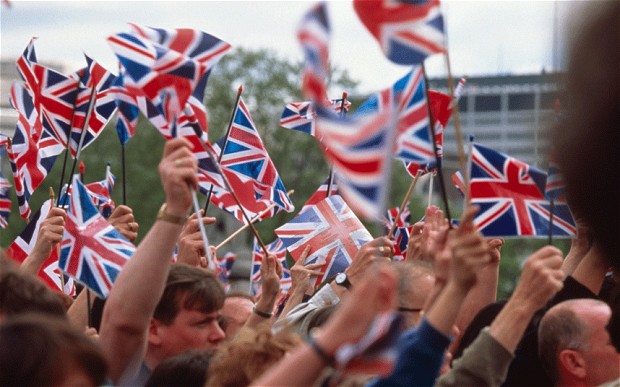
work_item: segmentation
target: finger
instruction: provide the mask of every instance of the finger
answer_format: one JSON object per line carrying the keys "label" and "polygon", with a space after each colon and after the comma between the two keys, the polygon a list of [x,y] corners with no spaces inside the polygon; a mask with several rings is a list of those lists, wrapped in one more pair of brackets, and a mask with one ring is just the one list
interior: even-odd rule
{"label": "finger", "polygon": [[304,249],[298,261],[302,261],[306,259],[310,251],[311,247],[310,245],[307,245]]}
{"label": "finger", "polygon": [[190,149],[190,150],[194,148],[189,140],[182,137],[178,137],[165,142],[163,156],[164,158],[170,155],[179,149],[184,147]]}
{"label": "finger", "polygon": [[317,270],[309,270],[305,273],[311,276],[319,276],[323,274],[321,271]]}
{"label": "finger", "polygon": [[309,270],[313,270],[317,268],[319,268],[325,265],[326,262],[319,262],[321,263],[316,263],[310,264],[303,266],[305,268]]}
{"label": "finger", "polygon": [[460,235],[465,234],[463,233],[470,232],[473,228],[473,221],[476,214],[478,213],[479,209],[477,206],[468,206],[463,214],[459,224],[458,231]]}

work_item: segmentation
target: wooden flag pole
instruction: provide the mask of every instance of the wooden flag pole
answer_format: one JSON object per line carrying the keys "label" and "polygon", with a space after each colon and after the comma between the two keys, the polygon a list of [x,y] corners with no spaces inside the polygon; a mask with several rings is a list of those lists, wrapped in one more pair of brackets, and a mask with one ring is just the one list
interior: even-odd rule
{"label": "wooden flag pole", "polygon": [[[243,231],[249,227],[248,223],[244,225],[238,229],[229,236],[218,245],[214,249],[218,250],[224,245],[233,239]],[[278,204],[272,203],[269,207],[262,211],[250,220],[254,223],[261,219],[262,216],[270,211]],[[291,190],[287,192],[289,196],[293,194],[295,190]]]}
{"label": "wooden flag pole", "polygon": [[451,217],[445,184],[443,177],[443,169],[437,146],[435,139],[435,134],[434,121],[432,116],[432,112],[430,108],[428,103],[429,99],[428,94],[429,86],[424,64],[422,64],[423,75],[425,83],[426,106],[429,118],[429,123],[431,134],[431,140],[435,157],[436,163],[436,169],[438,173],[439,184],[440,186],[442,198],[444,204],[446,217],[447,218],[451,229],[452,227]]}
{"label": "wooden flag pole", "polygon": [[[464,171],[466,170],[466,158],[464,150],[464,145],[462,135],[462,131],[460,123],[460,118],[458,104],[457,104],[452,111],[452,115],[454,116],[454,121],[455,133],[457,144],[457,148],[459,163],[461,170]],[[454,80],[451,71],[450,57],[447,50],[444,55],[445,55],[446,64],[448,73],[448,83],[450,94],[451,100],[454,101],[454,95],[455,89]],[[464,176],[464,183],[469,192],[469,176]]]}
{"label": "wooden flag pole", "polygon": [[[243,85],[239,85],[234,108],[230,117],[226,133],[224,139],[224,143],[220,151],[220,155],[217,158],[217,162],[219,166],[219,162],[220,163],[227,145],[229,136],[236,113],[238,109],[239,103],[243,89]],[[204,214],[206,215],[209,205],[213,190],[213,186],[212,184],[207,195],[206,201],[204,209]]]}
{"label": "wooden flag pole", "polygon": [[398,223],[398,219],[399,219],[406,205],[409,200],[411,194],[418,180],[422,173],[422,172],[419,168],[417,172],[412,181],[406,194],[399,208],[399,210],[394,222],[393,223],[391,228],[387,234],[388,238],[392,235],[396,228]]}
{"label": "wooden flag pole", "polygon": [[[94,101],[96,94],[96,89],[94,86],[91,90],[91,93],[87,110],[87,113],[85,119],[76,153],[76,156],[73,163],[71,171],[70,176],[73,176],[78,161],[81,153],[81,151],[85,136],[85,131],[87,130],[89,121],[94,107]],[[67,195],[65,195],[63,200],[62,207],[66,206]],[[67,193],[70,187],[72,183],[72,179],[70,179],[68,184]]]}
{"label": "wooden flag pole", "polygon": [[[334,176],[333,168],[331,167],[330,167],[328,183],[326,194],[326,197],[329,197],[331,194],[331,188],[333,184]],[[345,110],[345,103],[347,96],[348,98],[348,93],[345,91],[343,91],[342,96],[341,106],[340,117],[344,117],[346,113]]]}

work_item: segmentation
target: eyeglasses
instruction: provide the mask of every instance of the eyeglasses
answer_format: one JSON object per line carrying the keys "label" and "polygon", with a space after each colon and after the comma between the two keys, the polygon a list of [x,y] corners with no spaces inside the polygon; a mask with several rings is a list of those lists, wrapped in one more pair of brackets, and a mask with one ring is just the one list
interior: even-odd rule
{"label": "eyeglasses", "polygon": [[398,311],[403,312],[419,313],[424,309],[420,308],[411,308],[400,306],[397,309]]}

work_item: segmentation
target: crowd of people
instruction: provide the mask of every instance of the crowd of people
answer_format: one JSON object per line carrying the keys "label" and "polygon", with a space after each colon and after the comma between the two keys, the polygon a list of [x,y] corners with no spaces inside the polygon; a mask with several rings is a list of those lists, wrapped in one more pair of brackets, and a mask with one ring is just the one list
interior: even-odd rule
{"label": "crowd of people", "polygon": [[[62,238],[66,214],[53,207],[41,225],[33,252],[19,267],[2,255],[0,259],[0,386],[67,386],[71,385],[186,386],[299,386],[303,385],[442,386],[620,386],[620,262],[615,255],[618,250],[619,186],[616,152],[620,148],[619,115],[620,57],[620,2],[609,1],[587,17],[575,35],[567,79],[567,125],[552,132],[566,179],[568,199],[578,221],[578,234],[566,256],[554,246],[544,246],[527,257],[517,286],[508,300],[496,301],[502,239],[484,239],[473,226],[477,208],[467,206],[457,226],[451,227],[438,207],[427,208],[424,220],[414,225],[404,261],[393,261],[394,245],[388,237],[378,237],[362,246],[343,274],[315,289],[310,284],[321,264],[302,266],[309,248],[291,269],[293,283],[284,303],[278,298],[282,264],[271,254],[261,264],[261,291],[258,299],[243,293],[226,293],[216,274],[206,268],[198,223],[213,224],[216,218],[187,216],[192,204],[192,191],[197,189],[197,163],[188,141],[180,137],[167,142],[158,168],[166,199],[154,223],[118,276],[106,300],[92,299],[85,290],[74,299],[50,290],[35,278],[42,264]],[[386,349],[385,367],[348,369],[343,361],[343,349],[364,340],[381,316],[398,316],[396,345]],[[119,206],[109,220],[128,240],[136,240],[138,227],[128,206]],[[170,263],[177,244],[178,260]]]}

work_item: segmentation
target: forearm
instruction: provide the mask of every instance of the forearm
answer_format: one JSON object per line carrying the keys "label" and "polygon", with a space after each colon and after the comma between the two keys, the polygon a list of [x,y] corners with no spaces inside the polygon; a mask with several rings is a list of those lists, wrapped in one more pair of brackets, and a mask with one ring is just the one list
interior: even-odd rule
{"label": "forearm", "polygon": [[164,289],[170,261],[176,241],[181,230],[181,226],[170,222],[156,221],[151,229],[128,262],[120,273],[111,291],[104,309],[100,332],[100,340],[110,366],[110,376],[114,382],[121,376],[127,365],[135,361],[136,356],[143,350],[147,331],[152,315]]}
{"label": "forearm", "polygon": [[438,296],[436,300],[430,308],[426,316],[428,323],[434,328],[446,336],[450,336],[452,328],[455,322],[464,299],[467,294],[467,291],[458,287],[455,283],[449,280],[445,287]]}
{"label": "forearm", "polygon": [[50,251],[43,251],[35,246],[31,254],[29,254],[19,267],[19,271],[30,274],[36,277],[38,274],[43,264],[50,254]]}
{"label": "forearm", "polygon": [[74,326],[81,330],[88,325],[88,301],[87,297],[88,293],[85,288],[76,298],[67,312],[69,319]]}
{"label": "forearm", "polygon": [[301,303],[305,294],[304,288],[300,287],[295,287],[291,293],[280,315],[280,316],[285,317],[293,308]]}
{"label": "forearm", "polygon": [[511,298],[494,320],[491,325],[488,333],[509,352],[513,354],[536,310],[536,308],[531,306],[526,300],[516,300]]}
{"label": "forearm", "polygon": [[464,332],[478,312],[486,306],[496,301],[497,290],[499,274],[499,261],[498,263],[490,264],[479,272],[477,282],[467,295],[464,300],[455,324],[461,332]]}

